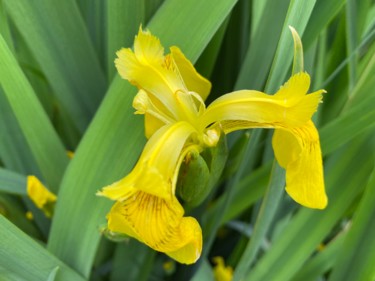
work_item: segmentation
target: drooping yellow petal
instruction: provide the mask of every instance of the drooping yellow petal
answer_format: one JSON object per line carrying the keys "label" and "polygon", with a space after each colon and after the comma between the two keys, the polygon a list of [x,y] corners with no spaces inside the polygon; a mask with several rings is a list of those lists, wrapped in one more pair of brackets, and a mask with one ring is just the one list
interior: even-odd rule
{"label": "drooping yellow petal", "polygon": [[323,90],[306,95],[310,80],[308,74],[304,73],[300,73],[291,77],[289,81],[274,95],[268,95],[261,92],[248,90],[243,90],[224,95],[219,98],[209,105],[206,111],[201,118],[201,126],[207,126],[216,122],[221,122],[225,132],[229,132],[240,129],[249,128],[274,128],[281,127],[300,126],[310,120],[318,105],[322,97]]}
{"label": "drooping yellow petal", "polygon": [[285,129],[279,129],[275,131],[273,138],[273,146],[276,158],[281,166],[286,169],[286,190],[291,197],[298,203],[307,207],[321,209],[325,208],[328,200],[325,192],[322,161],[322,157],[318,133],[312,121],[308,121],[304,126]]}
{"label": "drooping yellow petal", "polygon": [[168,199],[172,196],[174,191],[171,187],[171,183],[174,186],[178,172],[178,166],[180,163],[184,146],[189,139],[196,131],[192,126],[185,122],[179,122],[169,125],[167,125],[158,130],[149,140],[146,145],[139,160],[131,173],[121,180],[111,185],[104,188],[98,195],[104,196],[114,200],[121,200],[125,197],[128,197],[129,187],[146,192],[159,197]]}
{"label": "drooping yellow petal", "polygon": [[121,202],[116,202],[108,215],[108,228],[112,231],[126,234],[139,240],[155,250],[165,253],[181,263],[190,264],[195,262],[200,256],[202,248],[202,236],[200,227],[198,223],[194,218],[188,217],[183,217],[184,211],[178,200],[174,197],[168,200],[140,191],[134,191],[132,195]]}
{"label": "drooping yellow petal", "polygon": [[169,49],[171,50],[171,55],[173,59],[176,64],[180,74],[188,90],[199,94],[204,101],[208,96],[211,89],[211,83],[197,72],[193,65],[184,55],[178,47],[173,46]]}
{"label": "drooping yellow petal", "polygon": [[31,175],[27,177],[27,193],[29,197],[37,207],[43,211],[47,217],[51,217],[53,212],[54,203],[55,203],[57,199],[56,195],[51,192],[40,182],[38,178],[32,175]]}

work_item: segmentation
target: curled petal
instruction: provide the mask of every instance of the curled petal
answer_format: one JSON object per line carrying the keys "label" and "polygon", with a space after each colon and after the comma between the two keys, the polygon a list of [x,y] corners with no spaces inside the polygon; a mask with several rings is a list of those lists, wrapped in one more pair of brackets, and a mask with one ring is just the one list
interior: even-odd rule
{"label": "curled petal", "polygon": [[321,101],[323,90],[306,95],[309,85],[310,78],[307,73],[300,73],[291,77],[289,81],[274,95],[268,95],[258,91],[244,90],[238,91],[221,96],[211,104],[201,118],[202,126],[208,126],[216,122],[221,122],[224,130],[226,132],[247,128],[272,128],[283,127],[300,126],[308,121],[316,110],[318,105]]}
{"label": "curled petal", "polygon": [[183,149],[186,143],[189,139],[196,131],[191,125],[185,122],[179,122],[171,125],[167,125],[158,130],[149,140],[146,145],[139,160],[131,173],[119,181],[104,188],[98,195],[104,196],[114,200],[122,200],[130,195],[128,193],[130,189],[140,190],[152,195],[168,199],[174,196],[174,188],[178,172],[178,168],[182,160],[183,155]]}
{"label": "curled petal", "polygon": [[322,161],[322,157],[318,133],[312,121],[308,121],[304,126],[286,129],[276,129],[273,138],[273,146],[276,158],[281,166],[286,169],[286,190],[291,197],[298,203],[307,207],[321,209],[325,208],[328,200],[325,192]]}
{"label": "curled petal", "polygon": [[198,223],[194,218],[188,217],[183,217],[184,211],[178,200],[173,196],[169,201],[141,191],[134,191],[130,196],[121,202],[116,202],[108,215],[108,228],[112,231],[126,234],[137,239],[156,250],[167,254],[181,263],[192,264],[200,257],[202,246],[202,236],[200,227]]}
{"label": "curled petal", "polygon": [[169,49],[171,50],[171,55],[179,71],[187,89],[194,92],[199,94],[204,101],[208,96],[211,89],[211,83],[205,78],[198,73],[191,62],[187,59],[178,47],[173,46]]}
{"label": "curled petal", "polygon": [[239,129],[250,128],[272,128],[283,127],[300,126],[308,121],[316,110],[322,98],[323,89],[308,95],[306,93],[310,83],[310,79],[307,73],[300,73],[291,77],[287,83],[274,95],[268,95],[261,92],[246,90],[238,91],[222,96],[213,102],[202,116],[202,126],[208,126],[213,123],[218,122],[222,122],[225,133]]}

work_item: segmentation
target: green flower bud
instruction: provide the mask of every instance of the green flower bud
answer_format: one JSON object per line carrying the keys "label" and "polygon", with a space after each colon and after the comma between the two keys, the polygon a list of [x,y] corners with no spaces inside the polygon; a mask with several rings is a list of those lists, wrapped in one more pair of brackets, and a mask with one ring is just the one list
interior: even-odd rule
{"label": "green flower bud", "polygon": [[210,176],[210,172],[204,158],[196,151],[190,151],[186,156],[183,162],[180,167],[178,180],[177,185],[177,190],[178,194],[188,205],[193,207],[199,205],[206,197],[210,190],[207,190],[209,180]]}
{"label": "green flower bud", "polygon": [[180,168],[177,184],[177,190],[178,194],[185,202],[190,207],[195,207],[202,203],[208,196],[220,178],[225,165],[228,153],[226,138],[222,132],[218,141],[215,146],[206,148],[203,152],[193,151],[189,152],[185,158]]}

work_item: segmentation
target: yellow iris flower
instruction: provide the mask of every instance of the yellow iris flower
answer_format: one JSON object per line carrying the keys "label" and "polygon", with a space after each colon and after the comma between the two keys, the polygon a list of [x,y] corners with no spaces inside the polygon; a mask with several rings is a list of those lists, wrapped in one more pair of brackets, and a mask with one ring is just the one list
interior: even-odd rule
{"label": "yellow iris flower", "polygon": [[272,144],[277,161],[286,171],[286,191],[297,202],[307,207],[322,209],[328,204],[324,188],[321,153],[318,133],[311,118],[322,98],[323,89],[307,95],[311,80],[307,73],[301,72],[292,76],[275,95],[268,95],[259,91],[243,90],[230,93],[222,96],[206,107],[204,102],[210,92],[211,86],[210,82],[197,73],[194,67],[178,47],[171,47],[169,55],[164,55],[164,50],[159,40],[148,32],[140,29],[134,43],[134,51],[130,49],[121,49],[115,62],[120,75],[138,87],[139,91],[132,102],[137,114],[145,114],[145,134],[149,139],[137,164],[130,174],[118,182],[105,188],[99,194],[116,201],[108,216],[108,229],[134,237],[154,249],[165,253],[180,262],[189,264],[194,262],[199,258],[202,245],[202,236],[200,226],[194,218],[184,216],[184,211],[175,195],[175,189],[179,167],[187,153],[192,150],[200,152],[209,147],[216,146],[222,132],[227,133],[237,130],[249,128],[275,128]]}

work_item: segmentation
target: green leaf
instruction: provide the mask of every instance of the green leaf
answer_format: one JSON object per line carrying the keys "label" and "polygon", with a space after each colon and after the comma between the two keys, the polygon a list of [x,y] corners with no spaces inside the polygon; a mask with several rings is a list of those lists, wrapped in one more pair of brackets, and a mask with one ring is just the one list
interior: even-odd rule
{"label": "green leaf", "polygon": [[[346,143],[359,135],[360,133],[371,130],[375,127],[375,110],[374,106],[375,100],[375,96],[370,96],[365,99],[339,117],[335,119],[327,124],[320,130],[321,142],[322,150],[325,155],[330,153],[342,145]],[[333,135],[332,132],[336,132]]]}
{"label": "green leaf", "polygon": [[329,281],[350,280],[365,281],[374,279],[375,275],[375,204],[375,170],[373,170],[366,187],[365,192],[358,208],[353,218],[352,225],[347,235],[343,246],[338,253],[338,259],[330,276]]}
{"label": "green leaf", "polygon": [[31,173],[40,176],[40,172],[38,168],[35,160],[30,150],[24,135],[23,135],[18,122],[9,103],[7,98],[2,89],[0,89],[0,132],[1,136],[0,141],[0,157],[5,167],[20,173]]}
{"label": "green leaf", "polygon": [[[265,83],[271,66],[274,54],[276,50],[282,29],[290,0],[281,0],[277,1],[269,0],[266,1],[262,0],[264,6],[255,5],[253,13],[254,17],[260,16],[258,27],[257,28],[253,28],[249,47],[246,54],[239,74],[236,82],[235,89],[247,88],[251,87],[252,89],[259,90],[263,89]],[[262,56],[259,55],[261,52]]]}
{"label": "green leaf", "polygon": [[[229,208],[225,211],[222,219],[220,223],[223,224],[236,217],[239,215],[249,207],[251,206],[261,198],[265,191],[269,180],[269,175],[271,171],[271,163],[268,163],[244,177],[239,182],[236,186],[232,186],[234,194]],[[210,229],[209,225],[213,222],[213,218],[218,212],[222,212],[225,198],[221,196],[212,204],[208,210],[204,215],[203,220],[203,225],[207,225],[206,228]]]}
{"label": "green leaf", "polygon": [[0,192],[3,192],[18,195],[25,196],[26,194],[26,180],[25,176],[23,176],[17,173],[13,172],[12,171],[0,168]]}
{"label": "green leaf", "polygon": [[[346,3],[346,37],[347,53],[352,54],[357,46],[359,37],[358,35],[357,20],[358,22],[357,15],[357,6],[356,1],[352,0],[347,0]],[[357,63],[358,59],[356,54],[350,58],[348,66],[349,78],[349,85],[348,90],[349,90],[348,94],[351,95],[351,91],[355,84],[357,79]]]}
{"label": "green leaf", "polygon": [[140,24],[145,22],[145,6],[146,4],[144,0],[135,1],[127,0],[107,0],[108,6],[107,12],[108,22],[107,33],[108,31],[107,56],[107,65],[109,82],[115,76],[116,72],[114,64],[114,60],[116,56],[116,52],[123,47],[128,47],[132,46],[134,38],[139,28]]}
{"label": "green leaf", "polygon": [[111,281],[120,281],[124,280],[125,275],[127,281],[133,281],[148,280],[148,276],[151,270],[154,259],[156,253],[145,245],[133,239],[130,240],[123,243],[119,243],[117,246],[114,254],[113,267],[111,275]]}
{"label": "green leaf", "polygon": [[3,2],[17,28],[22,35],[41,67],[60,103],[69,114],[77,127],[82,132],[86,128],[99,104],[105,91],[105,80],[93,47],[75,1],[71,0],[54,2],[49,0],[31,1],[22,1],[4,0]]}
{"label": "green leaf", "polygon": [[215,280],[212,269],[209,262],[206,259],[202,261],[200,266],[198,270],[194,276],[191,280],[192,281],[213,281]]}
{"label": "green leaf", "polygon": [[316,1],[314,0],[302,1],[296,0],[292,0],[288,9],[287,15],[285,19],[281,35],[276,52],[272,65],[269,77],[267,81],[265,91],[268,92],[272,92],[276,90],[283,84],[284,80],[287,75],[292,61],[293,53],[293,41],[288,26],[292,26],[296,29],[301,37],[304,33],[305,29]]}
{"label": "green leaf", "polygon": [[248,243],[236,268],[234,273],[233,280],[242,280],[244,277],[248,269],[253,262],[264,240],[273,220],[280,203],[283,192],[284,194],[285,178],[285,170],[283,169],[274,160],[274,163],[270,178],[270,181],[260,209],[257,218],[251,238]]}
{"label": "green leaf", "polygon": [[52,191],[56,192],[61,178],[67,164],[68,160],[63,146],[38,100],[32,88],[23,73],[13,55],[7,46],[1,35],[0,37],[0,71],[0,82],[3,89],[2,93],[6,96],[16,118],[19,124],[26,141],[29,146],[33,156],[45,181]]}
{"label": "green leaf", "polygon": [[[105,215],[109,208],[111,202],[103,198],[97,198],[95,194],[97,190],[121,178],[129,172],[139,155],[144,143],[143,120],[140,116],[134,116],[131,105],[136,89],[117,75],[82,141],[64,177],[55,212],[48,246],[49,250],[58,256],[87,277],[89,273],[100,237],[98,226],[105,222]],[[226,17],[236,1],[235,0],[207,1],[196,0],[183,3],[177,0],[170,0],[165,2],[152,19],[148,27],[154,35],[159,36],[164,47],[176,43],[194,63],[197,58]],[[179,16],[175,16],[175,11],[180,11]]]}
{"label": "green leaf", "polygon": [[57,280],[84,281],[85,279],[71,269],[47,251],[38,243],[29,237],[0,215],[0,261],[1,267],[25,280],[32,281],[36,281],[47,280],[52,272],[58,267],[59,269]]}
{"label": "green leaf", "polygon": [[346,1],[344,0],[331,0],[329,1],[317,1],[312,13],[311,18],[312,20],[309,21],[304,34],[302,38],[302,43],[303,41],[306,51],[310,47],[317,38],[322,31],[333,19],[340,11],[344,5]]}
{"label": "green leaf", "polygon": [[339,256],[339,251],[343,244],[344,240],[346,236],[346,233],[340,233],[338,237],[335,237],[333,241],[329,242],[328,245],[323,245],[323,250],[319,251],[316,255],[309,259],[306,263],[300,270],[293,278],[292,281],[316,281],[321,276],[332,268],[336,261]]}

